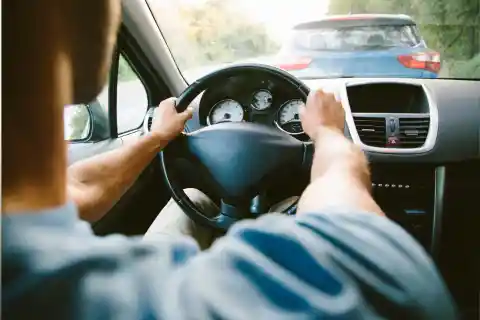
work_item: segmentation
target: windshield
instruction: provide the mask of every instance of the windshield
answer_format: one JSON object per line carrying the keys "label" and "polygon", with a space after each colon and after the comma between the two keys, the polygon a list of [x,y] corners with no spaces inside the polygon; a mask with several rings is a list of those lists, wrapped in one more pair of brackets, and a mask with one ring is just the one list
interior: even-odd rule
{"label": "windshield", "polygon": [[441,7],[436,0],[210,0],[147,0],[177,64],[184,77],[189,82],[217,69],[236,63],[261,63],[276,66],[304,79],[339,77],[395,77],[418,78],[457,78],[480,79],[480,7],[477,0],[441,0]]}

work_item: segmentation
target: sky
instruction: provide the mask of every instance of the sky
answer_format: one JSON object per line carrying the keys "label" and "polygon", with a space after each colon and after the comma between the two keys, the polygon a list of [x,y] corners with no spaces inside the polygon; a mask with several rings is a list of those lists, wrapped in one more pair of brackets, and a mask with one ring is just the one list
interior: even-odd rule
{"label": "sky", "polygon": [[286,33],[292,26],[300,22],[311,20],[315,20],[325,15],[328,9],[329,0],[241,0],[237,2],[239,6],[243,7],[241,11],[251,13],[252,16],[264,23],[270,33],[275,37],[280,37]]}

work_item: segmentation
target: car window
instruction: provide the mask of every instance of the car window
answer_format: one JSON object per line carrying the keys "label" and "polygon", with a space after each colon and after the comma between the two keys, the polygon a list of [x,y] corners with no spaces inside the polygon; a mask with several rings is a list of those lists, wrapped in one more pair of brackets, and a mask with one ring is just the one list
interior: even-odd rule
{"label": "car window", "polygon": [[358,27],[331,29],[327,28],[322,29],[300,30],[293,32],[293,47],[302,50],[316,50],[320,51],[324,50],[349,51],[376,49],[388,47],[413,47],[419,45],[421,40],[418,37],[415,31],[416,26],[375,26],[373,27]]}
{"label": "car window", "polygon": [[118,133],[121,134],[131,130],[136,129],[142,125],[146,111],[148,107],[148,96],[145,88],[142,82],[130,64],[121,54],[119,59],[118,74],[117,97],[117,123]]}

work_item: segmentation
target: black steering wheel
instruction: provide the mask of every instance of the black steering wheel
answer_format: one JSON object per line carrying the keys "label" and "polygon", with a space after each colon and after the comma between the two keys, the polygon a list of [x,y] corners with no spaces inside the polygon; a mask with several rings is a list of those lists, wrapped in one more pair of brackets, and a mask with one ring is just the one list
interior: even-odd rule
{"label": "black steering wheel", "polygon": [[[235,222],[245,218],[252,217],[250,210],[250,203],[252,198],[258,195],[267,180],[279,170],[286,168],[293,170],[306,166],[310,168],[313,152],[312,144],[302,142],[279,130],[262,125],[242,122],[225,122],[203,128],[191,133],[181,135],[169,144],[160,154],[161,167],[168,187],[174,200],[194,222],[217,229],[226,230]],[[209,74],[192,83],[176,100],[176,107],[178,112],[184,111],[195,98],[206,89],[224,84],[228,78],[239,75],[260,77],[264,75],[282,82],[296,91],[305,102],[310,89],[299,80],[288,73],[273,67],[257,64],[244,64],[224,68]],[[173,160],[179,156],[193,160],[205,170],[218,191],[221,198],[220,212],[213,218],[208,217],[192,203],[168,168]]]}

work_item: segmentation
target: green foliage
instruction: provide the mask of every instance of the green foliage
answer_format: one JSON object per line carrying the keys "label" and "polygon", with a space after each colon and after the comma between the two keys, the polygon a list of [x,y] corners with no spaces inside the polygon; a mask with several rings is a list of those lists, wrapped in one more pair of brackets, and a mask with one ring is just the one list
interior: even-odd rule
{"label": "green foliage", "polygon": [[480,54],[477,54],[477,56],[470,60],[466,62],[459,62],[455,64],[450,68],[449,73],[449,77],[460,78],[467,78],[480,79]]}
{"label": "green foliage", "polygon": [[135,72],[130,66],[129,64],[121,54],[120,56],[118,70],[118,80],[119,82],[130,81],[135,79],[138,78],[138,77]]}
{"label": "green foliage", "polygon": [[249,18],[237,12],[231,12],[229,4],[229,1],[215,0],[209,0],[200,6],[187,8],[182,11],[182,17],[189,22],[188,39],[192,46],[195,63],[201,65],[208,63],[224,63],[256,56],[270,54],[278,50],[278,45],[270,40],[264,27],[259,24],[252,24]]}
{"label": "green foliage", "polygon": [[195,5],[191,5],[178,8],[172,8],[165,4],[154,9],[164,35],[177,63],[181,70],[213,64],[227,63],[278,52],[279,45],[271,40],[264,26],[253,21],[247,15],[232,9],[239,6],[232,5],[232,0],[206,0]]}

